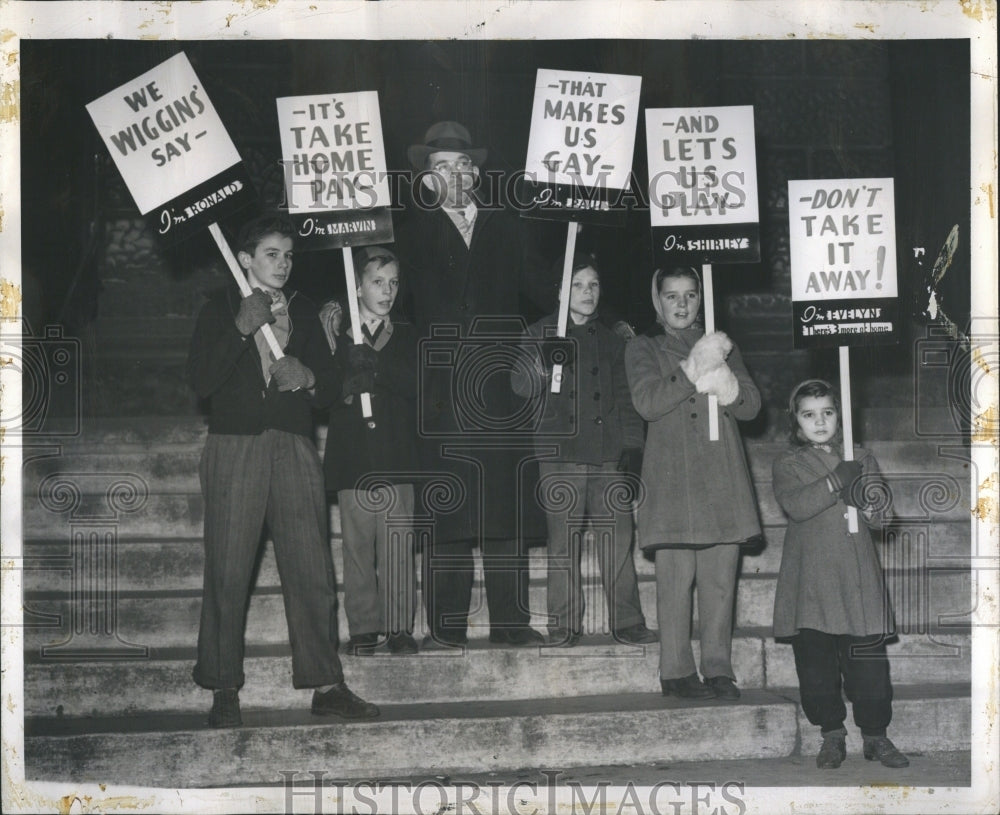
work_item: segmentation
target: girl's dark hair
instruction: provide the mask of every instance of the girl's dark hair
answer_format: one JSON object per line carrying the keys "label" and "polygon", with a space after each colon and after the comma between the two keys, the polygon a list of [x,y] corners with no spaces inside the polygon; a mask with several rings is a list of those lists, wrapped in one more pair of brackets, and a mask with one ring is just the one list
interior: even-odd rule
{"label": "girl's dark hair", "polygon": [[676,267],[670,267],[660,268],[656,270],[654,276],[656,290],[659,294],[664,279],[674,277],[687,278],[695,282],[700,293],[701,289],[701,278],[699,272],[695,267],[685,266],[678,266]]}
{"label": "girl's dark hair", "polygon": [[243,225],[240,231],[237,243],[237,251],[253,255],[258,245],[264,237],[270,234],[277,234],[295,240],[296,232],[292,223],[288,218],[281,215],[266,214],[255,218]]}
{"label": "girl's dark hair", "polygon": [[802,435],[796,416],[801,401],[806,397],[821,398],[827,396],[831,397],[838,414],[838,425],[836,437],[840,437],[841,427],[839,418],[842,411],[838,392],[829,382],[819,379],[809,379],[798,384],[793,390],[789,399],[788,413],[790,434],[790,438],[793,444],[804,445],[809,443]]}

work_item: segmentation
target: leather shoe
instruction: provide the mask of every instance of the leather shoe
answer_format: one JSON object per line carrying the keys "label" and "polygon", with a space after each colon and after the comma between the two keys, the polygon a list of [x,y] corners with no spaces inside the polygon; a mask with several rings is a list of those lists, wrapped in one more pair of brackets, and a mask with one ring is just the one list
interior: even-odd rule
{"label": "leather shoe", "polygon": [[213,705],[209,714],[208,723],[211,728],[230,728],[242,726],[238,689],[218,689],[213,692]]}
{"label": "leather shoe", "polygon": [[734,701],[740,698],[740,691],[736,686],[734,680],[727,676],[718,676],[705,679],[705,683],[713,692],[716,698],[722,699],[728,701]]}
{"label": "leather shoe", "polygon": [[489,641],[494,644],[509,645],[515,647],[525,647],[544,644],[545,640],[541,633],[529,627],[507,629],[498,629],[492,630],[489,636]]}
{"label": "leather shoe", "polygon": [[378,717],[381,712],[377,706],[363,700],[352,692],[342,680],[326,692],[314,691],[311,708],[311,712],[315,715],[331,715],[346,719],[368,719]]}
{"label": "leather shoe", "polygon": [[573,647],[578,644],[581,634],[579,631],[572,631],[567,628],[555,628],[550,631],[547,641],[547,645],[551,647]]}
{"label": "leather shoe", "polygon": [[870,761],[878,759],[882,765],[891,768],[900,768],[909,766],[909,759],[896,748],[894,744],[886,736],[872,737],[863,736],[863,754],[865,759]]}
{"label": "leather shoe", "polygon": [[843,727],[833,731],[822,733],[823,742],[816,758],[816,766],[821,769],[838,769],[846,757],[846,731]]}
{"label": "leather shoe", "polygon": [[688,676],[676,679],[660,679],[662,695],[667,696],[674,695],[684,698],[702,699],[715,697],[714,691],[698,679],[698,675],[695,673]]}
{"label": "leather shoe", "polygon": [[394,654],[401,654],[406,655],[418,653],[419,650],[416,642],[412,635],[406,632],[398,632],[389,636],[387,643],[388,650]]}
{"label": "leather shoe", "polygon": [[366,633],[350,637],[344,648],[346,653],[353,656],[371,656],[380,639],[378,633]]}
{"label": "leather shoe", "polygon": [[658,638],[657,632],[648,629],[645,623],[641,622],[630,626],[614,630],[613,637],[618,642],[629,644],[648,644],[657,642]]}

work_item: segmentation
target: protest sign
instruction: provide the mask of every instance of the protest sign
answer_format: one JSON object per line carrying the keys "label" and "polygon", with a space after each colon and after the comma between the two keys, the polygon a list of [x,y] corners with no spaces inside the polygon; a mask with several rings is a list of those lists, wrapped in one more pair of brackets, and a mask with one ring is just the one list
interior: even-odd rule
{"label": "protest sign", "polygon": [[895,237],[894,192],[893,178],[788,181],[794,348],[803,348],[897,343],[899,339],[899,321]]}
{"label": "protest sign", "polygon": [[158,234],[171,241],[187,237],[228,213],[253,201],[255,193],[236,149],[186,55],[182,52],[90,103],[85,105],[140,211]]}
{"label": "protest sign", "polygon": [[726,107],[647,109],[646,120],[650,214],[655,265],[696,265],[700,263],[758,262],[760,258],[759,224],[753,106],[730,106]]}
{"label": "protest sign", "polygon": [[619,224],[624,222],[625,208],[619,202],[625,192],[629,190],[642,77],[634,76],[539,69],[537,73],[525,173],[520,192],[523,215],[536,218],[604,224]]}
{"label": "protest sign", "polygon": [[377,91],[286,97],[276,99],[283,159],[288,210],[298,228],[300,249],[340,248],[393,241],[391,202]]}

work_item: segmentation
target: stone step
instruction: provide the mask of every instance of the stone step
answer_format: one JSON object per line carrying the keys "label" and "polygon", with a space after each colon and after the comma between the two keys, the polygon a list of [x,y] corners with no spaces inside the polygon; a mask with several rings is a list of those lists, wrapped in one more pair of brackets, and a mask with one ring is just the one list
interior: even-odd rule
{"label": "stone step", "polygon": [[[365,698],[380,704],[570,697],[652,692],[658,688],[658,644],[630,647],[601,636],[588,636],[576,648],[498,648],[476,639],[465,649],[424,649],[417,656],[393,656],[382,645],[369,656],[343,656],[348,684]],[[196,657],[192,642],[188,648],[151,652],[145,659],[117,660],[93,658],[61,661],[25,654],[25,715],[31,717],[81,717],[138,715],[160,711],[197,712],[211,704],[208,693],[194,684],[190,675]],[[894,686],[970,681],[970,633],[933,631],[925,634],[903,634],[888,644]],[[292,689],[290,649],[287,645],[251,648],[245,661],[246,682],[240,694],[246,708],[308,707],[311,691]],[[733,643],[733,665],[741,689],[796,686],[797,680],[790,645],[775,643],[766,629],[737,630]],[[696,660],[700,653],[699,641],[693,641]]]}
{"label": "stone step", "polygon": [[[116,587],[120,591],[201,590],[204,559],[203,542],[200,537],[135,540],[118,540],[115,545]],[[884,566],[890,568],[904,564],[911,566],[924,562],[928,568],[968,566],[970,555],[978,550],[970,545],[970,525],[961,521],[924,525],[907,525],[891,532],[877,547]],[[26,541],[23,549],[25,560],[24,586],[27,593],[67,591],[70,578],[71,546],[68,537],[62,539],[36,539]],[[766,527],[764,545],[742,548],[742,574],[750,576],[773,575],[779,571],[785,527]],[[262,554],[256,585],[261,588],[280,586],[271,542],[266,540]],[[529,548],[531,578],[545,580],[547,548],[540,544]],[[581,552],[581,570],[585,578],[599,576],[599,566],[593,542],[588,539]],[[637,551],[634,558],[637,574],[649,576],[655,574],[653,557]],[[331,542],[336,574],[342,577],[342,537],[333,536]]]}
{"label": "stone step", "polygon": [[[246,785],[278,785],[284,780],[279,771],[321,769],[338,780],[510,770],[523,767],[567,768],[587,765],[778,757],[796,754],[805,728],[793,688],[780,691],[748,690],[737,704],[712,700],[698,704],[650,693],[491,702],[395,705],[385,706],[379,719],[361,723],[328,722],[312,716],[303,707],[244,712],[244,727],[236,730],[208,730],[203,713],[89,720],[29,719],[25,721],[25,770],[27,779],[57,778],[75,783],[94,782],[175,788]],[[894,702],[893,740],[911,750],[969,750],[969,685],[902,687]]]}
{"label": "stone step", "polygon": [[[179,443],[203,443],[207,431],[206,422],[202,416],[184,414],[180,415],[119,416],[104,418],[87,418],[81,432],[73,433],[68,431],[63,443],[64,450],[107,451],[113,447],[137,445],[152,449]],[[914,441],[930,444],[963,445],[963,436],[953,428],[953,409],[945,406],[921,406],[915,411],[912,406],[880,406],[856,405],[853,410],[854,422],[853,429],[856,442],[868,445],[877,441]],[[783,399],[780,408],[765,408],[765,413],[752,423],[742,425],[744,439],[750,444],[767,441],[786,444],[788,439],[788,422]],[[316,427],[321,450],[327,427],[321,421]]]}
{"label": "stone step", "polygon": [[[200,590],[129,593],[99,594],[93,599],[83,597],[74,601],[67,592],[29,595],[24,604],[25,647],[32,650],[67,642],[75,630],[74,643],[84,643],[96,637],[88,632],[114,631],[122,641],[147,648],[186,647],[196,639],[201,603]],[[941,624],[956,625],[967,624],[972,608],[973,573],[968,570],[888,570],[886,577],[898,624],[905,630],[921,630]],[[246,637],[247,644],[282,644],[288,640],[282,596],[277,588],[258,589],[252,596],[247,616]],[[750,628],[769,628],[772,624],[773,605],[776,577],[744,575],[739,581],[736,604],[736,626]],[[599,582],[592,579],[584,582],[585,612],[584,633],[607,633],[607,614],[603,590]],[[489,616],[481,580],[473,590],[468,635],[474,639],[489,636]],[[544,583],[534,581],[528,590],[532,625],[542,631],[546,628]],[[646,576],[639,581],[640,598],[647,621],[655,627],[655,582]],[[348,628],[342,602],[338,610],[340,635],[346,639]],[[418,606],[416,634],[425,634],[423,617]]]}
{"label": "stone step", "polygon": [[[23,506],[22,523],[26,539],[67,537],[72,525],[85,526],[104,520],[116,529],[120,538],[158,538],[199,537],[202,533],[203,501],[199,492],[168,494],[150,492],[142,478],[133,474],[114,479],[105,474],[89,477],[83,474],[71,474],[43,482],[40,494],[26,496]],[[937,476],[901,476],[888,478],[893,497],[893,511],[898,519],[914,523],[936,523],[944,521],[967,521],[970,517],[970,483],[943,473]],[[768,483],[758,483],[757,499],[761,523],[765,526],[783,526],[787,521]],[[339,515],[331,506],[331,531],[336,535],[340,532]],[[85,481],[100,482],[99,492],[86,491]]]}
{"label": "stone step", "polygon": [[[198,467],[203,446],[203,437],[195,438],[181,433],[175,442],[116,442],[108,443],[82,442],[65,445],[59,454],[32,459],[25,464],[23,480],[26,496],[36,494],[38,483],[61,476],[75,481],[82,492],[105,493],[108,484],[97,477],[131,476],[140,480],[150,494],[199,493]],[[881,467],[892,483],[913,491],[912,479],[919,477],[919,486],[940,480],[949,489],[953,478],[963,484],[969,481],[969,462],[962,459],[963,451],[918,441],[878,441],[868,445],[879,461]],[[751,438],[744,443],[755,484],[770,484],[773,461],[790,447],[785,441]],[[325,447],[325,430],[318,434],[318,448],[321,454]]]}

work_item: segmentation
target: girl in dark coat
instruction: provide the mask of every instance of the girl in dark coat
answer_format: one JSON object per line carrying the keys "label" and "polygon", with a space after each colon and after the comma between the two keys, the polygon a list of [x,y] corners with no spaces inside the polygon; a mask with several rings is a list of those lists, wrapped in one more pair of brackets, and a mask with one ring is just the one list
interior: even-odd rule
{"label": "girl in dark coat", "polygon": [[[862,732],[864,757],[890,767],[905,767],[909,762],[885,735],[891,716],[892,689],[884,639],[895,630],[879,563],[868,526],[882,526],[888,505],[875,459],[868,450],[855,450],[855,461],[844,461],[840,454],[839,400],[831,385],[823,380],[806,380],[794,389],[789,402],[793,448],[773,462],[773,483],[776,499],[789,517],[775,597],[774,637],[791,639],[803,708],[810,722],[821,727],[823,743],[816,761],[818,768],[838,768],[846,755],[845,707],[841,694],[841,682],[853,706],[854,720]],[[856,534],[848,530],[848,506],[857,507],[866,522]]]}
{"label": "girl in dark coat", "polygon": [[[735,347],[721,331],[706,335],[697,320],[701,302],[700,279],[695,268],[660,269],[653,275],[652,300],[659,321],[656,330],[632,340],[626,345],[625,362],[633,403],[648,425],[641,473],[647,492],[638,512],[640,547],[655,551],[662,693],[694,698],[716,697],[729,700],[739,698],[730,658],[739,549],[738,544],[761,534],[754,491],[736,420],[751,420],[758,412],[762,400]],[[698,584],[702,682],[696,673],[690,635],[693,584]],[[719,399],[719,440],[709,441],[708,396],[713,393]]]}

